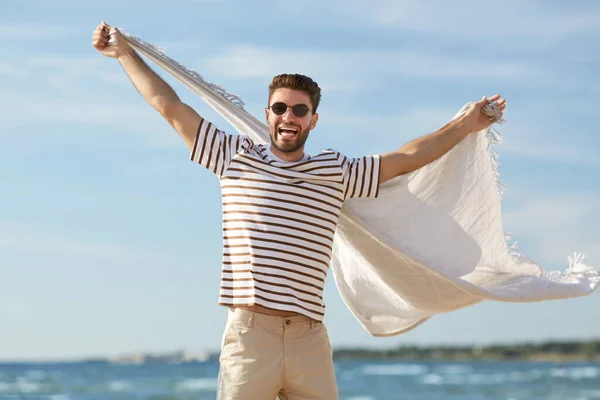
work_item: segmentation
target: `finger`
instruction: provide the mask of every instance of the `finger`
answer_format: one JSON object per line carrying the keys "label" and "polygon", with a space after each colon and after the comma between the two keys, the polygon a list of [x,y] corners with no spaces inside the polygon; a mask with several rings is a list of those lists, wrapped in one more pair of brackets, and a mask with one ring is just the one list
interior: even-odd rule
{"label": "finger", "polygon": [[95,30],[94,29],[93,36],[97,35],[99,36],[103,35],[103,32],[105,32],[101,29],[99,28]]}
{"label": "finger", "polygon": [[92,43],[92,44],[94,48],[101,51],[108,47],[109,47],[107,43],[95,42]]}
{"label": "finger", "polygon": [[92,45],[97,48],[103,48],[107,46],[108,44],[108,43],[103,41],[99,41],[95,40],[97,41],[92,41]]}
{"label": "finger", "polygon": [[94,34],[92,37],[93,40],[104,41],[108,41],[107,36],[99,34]]}
{"label": "finger", "polygon": [[499,99],[500,99],[500,95],[498,94],[496,94],[488,98],[489,101],[494,102]]}
{"label": "finger", "polygon": [[496,102],[497,105],[501,105],[506,103],[506,99],[501,99]]}
{"label": "finger", "polygon": [[111,31],[114,28],[109,25],[105,23],[103,23],[101,31],[108,35],[109,35]]}
{"label": "finger", "polygon": [[91,41],[94,46],[101,46],[103,47],[107,45],[108,43],[109,42],[105,39],[95,39]]}

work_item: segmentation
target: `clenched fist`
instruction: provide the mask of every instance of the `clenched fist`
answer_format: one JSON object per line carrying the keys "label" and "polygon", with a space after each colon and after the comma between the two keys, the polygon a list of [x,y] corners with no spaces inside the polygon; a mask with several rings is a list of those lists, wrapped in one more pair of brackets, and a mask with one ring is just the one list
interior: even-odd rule
{"label": "clenched fist", "polygon": [[497,122],[496,118],[486,114],[481,110],[489,103],[493,103],[499,114],[497,120],[501,120],[506,107],[506,99],[502,98],[499,94],[493,96],[488,98],[484,97],[479,101],[469,105],[463,118],[469,128],[469,132],[476,132],[490,127],[493,123]]}
{"label": "clenched fist", "polygon": [[121,33],[115,28],[110,26],[103,21],[93,32],[92,40],[92,44],[99,52],[108,57],[117,58],[134,50],[129,45]]}

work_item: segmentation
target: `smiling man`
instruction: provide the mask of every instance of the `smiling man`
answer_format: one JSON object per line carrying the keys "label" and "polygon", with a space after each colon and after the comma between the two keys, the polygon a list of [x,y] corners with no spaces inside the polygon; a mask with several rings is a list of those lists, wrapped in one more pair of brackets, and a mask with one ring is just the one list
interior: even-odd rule
{"label": "smiling man", "polygon": [[[322,293],[330,262],[335,231],[344,201],[351,198],[374,198],[378,196],[380,184],[394,177],[416,170],[441,157],[469,134],[489,127],[494,121],[480,111],[488,100],[484,98],[471,106],[462,117],[449,123],[436,132],[412,141],[399,149],[385,154],[351,158],[330,149],[312,157],[304,152],[304,145],[310,133],[317,126],[321,89],[311,78],[297,74],[277,75],[271,82],[265,111],[271,139],[270,145],[256,144],[248,136],[228,134],[218,129],[181,101],[174,91],[144,63],[119,32],[102,22],[94,31],[92,39],[94,47],[106,56],[118,59],[131,81],[147,102],[173,126],[191,150],[191,159],[219,176],[222,191],[224,244],[219,304],[227,307],[228,317],[221,350],[218,397],[224,399],[337,399],[337,390],[331,348],[323,320],[325,309]],[[496,95],[490,99],[502,113],[506,102]],[[108,45],[109,32],[114,44]]]}

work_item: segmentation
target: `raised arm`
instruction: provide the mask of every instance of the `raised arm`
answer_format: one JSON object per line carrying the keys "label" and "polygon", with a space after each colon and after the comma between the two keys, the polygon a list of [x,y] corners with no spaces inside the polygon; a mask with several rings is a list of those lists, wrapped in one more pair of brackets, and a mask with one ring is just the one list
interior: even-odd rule
{"label": "raised arm", "polygon": [[[99,52],[108,57],[116,58],[120,63],[135,87],[147,102],[155,109],[170,123],[183,139],[188,147],[192,149],[199,125],[202,119],[198,113],[181,101],[173,89],[150,68],[117,30],[103,22],[93,31],[92,44]],[[111,45],[107,44],[110,36]]]}
{"label": "raised arm", "polygon": [[481,112],[487,101],[495,102],[501,114],[506,106],[505,100],[498,95],[494,95],[488,99],[484,97],[481,101],[472,104],[463,116],[448,123],[434,133],[416,139],[406,144],[396,151],[381,155],[380,176],[380,183],[401,175],[414,171],[436,160],[448,152],[469,134],[489,127],[493,122],[489,117]]}

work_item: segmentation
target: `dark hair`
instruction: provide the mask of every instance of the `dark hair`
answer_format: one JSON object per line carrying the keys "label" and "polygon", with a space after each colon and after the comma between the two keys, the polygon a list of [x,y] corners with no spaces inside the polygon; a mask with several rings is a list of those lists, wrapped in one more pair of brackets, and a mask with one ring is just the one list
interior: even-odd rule
{"label": "dark hair", "polygon": [[269,87],[269,102],[275,90],[282,88],[285,88],[302,91],[308,94],[310,98],[312,107],[312,112],[315,114],[321,99],[321,90],[317,83],[307,76],[299,74],[281,74],[274,77]]}

